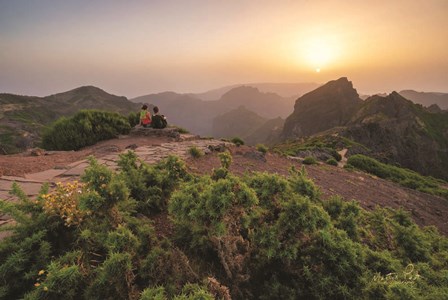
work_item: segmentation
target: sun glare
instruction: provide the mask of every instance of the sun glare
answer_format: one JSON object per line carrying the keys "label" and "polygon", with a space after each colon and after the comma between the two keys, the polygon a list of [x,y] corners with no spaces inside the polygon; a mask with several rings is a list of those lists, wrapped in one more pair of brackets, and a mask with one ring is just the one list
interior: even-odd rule
{"label": "sun glare", "polygon": [[330,41],[323,38],[314,38],[301,45],[301,60],[304,60],[307,65],[319,73],[328,66],[334,61],[336,55],[336,51],[334,45]]}

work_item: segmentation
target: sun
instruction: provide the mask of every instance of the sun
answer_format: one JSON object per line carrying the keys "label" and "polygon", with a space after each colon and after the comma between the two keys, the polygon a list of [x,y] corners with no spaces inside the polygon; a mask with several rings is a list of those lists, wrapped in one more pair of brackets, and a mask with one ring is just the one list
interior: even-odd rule
{"label": "sun", "polygon": [[335,47],[327,40],[323,38],[313,38],[307,42],[302,45],[302,59],[312,68],[318,73],[319,73],[333,61],[335,57]]}

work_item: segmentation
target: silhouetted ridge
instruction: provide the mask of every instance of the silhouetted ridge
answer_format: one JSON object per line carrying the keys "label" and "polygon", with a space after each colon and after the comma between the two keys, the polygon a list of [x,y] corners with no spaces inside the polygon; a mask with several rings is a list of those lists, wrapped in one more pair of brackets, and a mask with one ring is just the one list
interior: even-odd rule
{"label": "silhouetted ridge", "polygon": [[313,91],[308,93],[297,99],[294,108],[294,112],[286,119],[283,131],[283,138],[289,138],[308,136],[335,127],[345,125],[349,120],[362,102],[357,92],[353,87],[352,83],[345,76],[337,80],[331,81]]}

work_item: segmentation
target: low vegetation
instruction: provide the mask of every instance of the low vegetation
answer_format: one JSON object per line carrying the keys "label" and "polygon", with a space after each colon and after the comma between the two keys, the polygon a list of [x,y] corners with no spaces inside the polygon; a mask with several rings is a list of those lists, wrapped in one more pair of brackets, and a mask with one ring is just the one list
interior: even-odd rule
{"label": "low vegetation", "polygon": [[128,121],[131,127],[135,127],[136,125],[140,124],[140,114],[137,112],[132,112],[128,114]]}
{"label": "low vegetation", "polygon": [[311,165],[318,164],[318,162],[315,157],[310,156],[308,156],[303,159],[302,163],[306,165]]}
{"label": "low vegetation", "polygon": [[448,240],[433,227],[419,228],[405,211],[378,208],[370,212],[364,210],[355,202],[336,197],[322,201],[319,190],[307,176],[305,169],[291,169],[289,177],[266,173],[251,173],[239,178],[228,170],[233,159],[228,152],[220,153],[221,166],[208,175],[195,175],[188,172],[183,161],[172,156],[155,165],[149,165],[139,160],[133,151],[121,155],[117,172],[98,164],[93,157],[80,182],[61,184],[53,190],[44,185],[37,199],[29,199],[15,183],[12,191],[21,201],[13,202],[0,201],[0,213],[12,216],[16,222],[2,229],[12,233],[0,243],[0,299],[231,299],[373,299],[443,299],[448,293]]}
{"label": "low vegetation", "polygon": [[329,165],[336,166],[338,166],[338,161],[336,159],[332,158],[329,159],[325,162]]}
{"label": "low vegetation", "polygon": [[231,139],[231,142],[235,144],[236,146],[240,146],[245,144],[243,140],[242,139],[238,137],[235,137]]}
{"label": "low vegetation", "polygon": [[257,144],[256,147],[257,151],[262,152],[260,153],[266,154],[268,151],[268,147],[267,147],[263,144]]}
{"label": "low vegetation", "polygon": [[49,150],[77,150],[83,147],[92,145],[102,140],[116,138],[119,134],[128,134],[131,128],[128,118],[116,113],[92,110],[82,110],[70,118],[63,117],[54,122],[44,133],[42,139],[42,148]]}
{"label": "low vegetation", "polygon": [[346,166],[358,169],[384,179],[390,180],[406,187],[427,193],[444,197],[448,199],[448,189],[441,187],[447,183],[442,180],[429,177],[423,176],[411,170],[382,163],[372,158],[362,155],[354,155],[349,157]]}
{"label": "low vegetation", "polygon": [[189,134],[190,132],[186,129],[182,127],[173,125],[169,125],[170,128],[176,128],[179,133],[182,134]]}
{"label": "low vegetation", "polygon": [[204,155],[203,151],[196,147],[197,146],[193,146],[189,148],[188,153],[194,158],[198,158],[203,156]]}

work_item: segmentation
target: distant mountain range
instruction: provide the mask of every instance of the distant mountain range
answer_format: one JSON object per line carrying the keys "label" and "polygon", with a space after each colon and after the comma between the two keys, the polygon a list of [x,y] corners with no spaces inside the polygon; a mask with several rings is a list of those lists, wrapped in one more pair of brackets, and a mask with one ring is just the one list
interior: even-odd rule
{"label": "distant mountain range", "polygon": [[[227,137],[239,136],[249,144],[264,143],[271,144],[280,140],[293,139],[320,134],[337,134],[352,139],[370,149],[368,154],[385,162],[396,163],[422,173],[448,179],[448,113],[441,109],[447,109],[447,94],[404,91],[387,95],[376,95],[362,100],[348,78],[341,78],[320,86],[316,84],[256,84],[252,86],[238,85],[226,87],[201,94],[181,94],[170,92],[146,95],[129,100],[125,97],[114,96],[94,86],[85,86],[66,92],[44,97],[23,96],[8,94],[0,94],[0,153],[4,154],[17,152],[37,145],[43,128],[60,117],[72,115],[82,109],[98,109],[119,112],[126,115],[131,112],[138,112],[142,103],[159,106],[161,112],[167,116],[170,124],[181,126],[196,134],[204,136]],[[303,93],[302,97],[294,98],[289,96],[295,93]],[[405,97],[425,106],[415,105]]]}
{"label": "distant mountain range", "polygon": [[128,101],[126,97],[121,97],[109,94],[101,89],[91,86],[84,86],[66,92],[44,97],[23,96],[10,94],[0,94],[0,154],[5,154],[19,152],[27,148],[35,146],[40,137],[41,131],[44,127],[62,116],[70,116],[82,109],[97,109],[118,112],[126,115],[130,112],[139,110],[141,105]]}
{"label": "distant mountain range", "polygon": [[[284,118],[292,112],[295,99],[282,97],[274,93],[265,93],[251,86],[238,86],[224,93],[218,100],[212,101],[206,101],[196,98],[190,94],[179,94],[171,92],[142,96],[130,100],[134,102],[152,104],[158,106],[163,113],[168,117],[169,122],[186,128],[193,133],[208,136],[213,135],[216,137],[229,137],[226,135],[220,135],[226,131],[219,131],[215,119],[219,116],[236,109],[244,104],[245,109],[258,115],[266,120],[280,117]],[[239,136],[245,133],[240,131]]]}
{"label": "distant mountain range", "polygon": [[435,104],[443,110],[448,110],[448,93],[423,92],[419,92],[412,90],[403,90],[398,93],[405,98],[414,102],[415,103],[428,107]]}
{"label": "distant mountain range", "polygon": [[201,100],[208,101],[219,100],[224,94],[233,89],[238,87],[245,86],[249,86],[257,89],[261,92],[266,93],[274,93],[282,97],[287,98],[296,98],[310,91],[315,89],[321,85],[317,83],[251,83],[249,84],[236,84],[223,87],[216,89],[211,90],[203,93],[189,94],[188,95]]}

